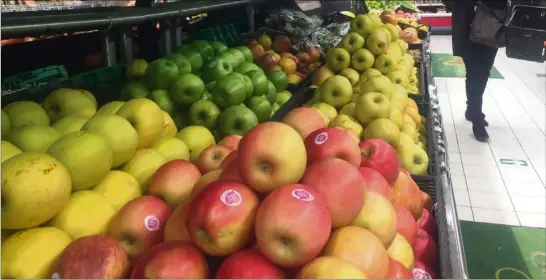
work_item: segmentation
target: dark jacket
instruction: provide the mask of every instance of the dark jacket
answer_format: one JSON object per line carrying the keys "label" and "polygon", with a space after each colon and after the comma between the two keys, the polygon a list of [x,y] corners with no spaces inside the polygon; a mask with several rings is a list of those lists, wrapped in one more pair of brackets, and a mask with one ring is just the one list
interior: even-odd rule
{"label": "dark jacket", "polygon": [[[478,1],[479,0],[452,0],[450,1],[444,0],[444,4],[452,10],[452,36],[453,54],[456,56],[463,56],[465,52],[469,49],[470,43],[469,37],[470,33],[470,27],[475,15],[474,9]],[[507,1],[483,1],[481,2],[493,8],[501,10],[506,9]]]}

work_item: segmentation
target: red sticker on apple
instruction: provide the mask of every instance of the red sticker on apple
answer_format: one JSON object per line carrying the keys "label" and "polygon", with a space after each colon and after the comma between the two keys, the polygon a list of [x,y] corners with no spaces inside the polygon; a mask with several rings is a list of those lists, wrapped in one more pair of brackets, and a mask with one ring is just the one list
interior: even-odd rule
{"label": "red sticker on apple", "polygon": [[145,227],[150,231],[158,231],[160,228],[160,223],[159,219],[155,216],[151,215],[149,215],[145,217],[144,222]]}
{"label": "red sticker on apple", "polygon": [[240,205],[242,201],[242,197],[241,196],[237,191],[231,189],[227,189],[229,190],[224,191],[221,196],[220,199],[225,205],[230,206],[236,206]]}
{"label": "red sticker on apple", "polygon": [[413,275],[414,279],[433,279],[429,273],[428,273],[424,270],[420,268],[414,268],[413,271]]}
{"label": "red sticker on apple", "polygon": [[299,200],[306,201],[312,201],[314,200],[314,196],[309,192],[303,189],[294,189],[292,192],[292,196],[297,199]]}
{"label": "red sticker on apple", "polygon": [[321,133],[320,133],[316,136],[314,142],[316,143],[314,144],[320,145],[324,143],[328,140],[328,134],[327,132],[323,132]]}

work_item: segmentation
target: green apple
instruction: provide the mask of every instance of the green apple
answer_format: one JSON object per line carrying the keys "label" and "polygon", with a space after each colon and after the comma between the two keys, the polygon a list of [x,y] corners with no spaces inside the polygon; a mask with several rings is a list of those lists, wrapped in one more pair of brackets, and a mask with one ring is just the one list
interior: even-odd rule
{"label": "green apple", "polygon": [[236,59],[236,58],[231,52],[227,51],[226,51],[216,57],[219,58],[220,58],[228,62],[232,67],[234,70],[238,65]]}
{"label": "green apple", "polygon": [[122,101],[113,101],[106,104],[99,108],[99,109],[95,115],[95,116],[102,115],[113,115],[126,103]]}
{"label": "green apple", "polygon": [[217,82],[218,81],[211,81],[205,84],[205,91],[208,92],[212,92],[212,91],[215,86]]}
{"label": "green apple", "polygon": [[337,108],[339,108],[346,104],[351,102],[352,92],[352,86],[349,80],[345,77],[339,75],[335,75],[327,79],[319,88],[320,95],[322,101],[331,105]]}
{"label": "green apple", "polygon": [[246,134],[249,130],[256,126],[259,122],[257,117],[255,113],[250,109],[239,105],[235,105],[227,108],[223,111],[219,118],[218,123],[218,127],[219,131],[222,136],[232,135],[233,134],[242,136]]}
{"label": "green apple", "polygon": [[257,71],[264,73],[262,69],[258,66],[252,62],[245,61],[239,65],[234,71],[243,74],[244,74],[247,72],[256,70]]}
{"label": "green apple", "polygon": [[192,73],[200,73],[203,66],[204,62],[203,58],[200,53],[190,48],[186,48],[181,50],[178,52],[184,56],[184,57],[190,61]]}
{"label": "green apple", "polygon": [[139,80],[144,77],[148,64],[146,60],[142,59],[135,59],[128,64],[130,65],[127,65],[126,74],[127,79],[130,80]]}
{"label": "green apple", "polygon": [[282,106],[283,105],[289,100],[291,99],[293,95],[292,94],[291,92],[284,90],[283,91],[277,92],[276,97],[276,102],[280,105]]}
{"label": "green apple", "polygon": [[176,63],[167,59],[161,58],[155,60],[150,63],[146,71],[145,75],[143,79],[143,84],[150,90],[162,89],[167,90],[173,81],[179,75],[178,71],[178,67]]}
{"label": "green apple", "polygon": [[228,53],[232,55],[235,64],[231,66],[235,69],[244,62],[246,61],[245,55],[239,50],[234,48],[230,48],[232,49],[228,49],[225,53]]}
{"label": "green apple", "polygon": [[385,53],[385,52],[389,46],[390,41],[388,37],[386,32],[378,29],[379,30],[374,30],[366,39],[366,48],[376,56]]}
{"label": "green apple", "polygon": [[210,41],[209,43],[212,48],[213,48],[215,57],[217,57],[221,54],[228,50],[228,48],[224,43],[217,41]]}
{"label": "green apple", "polygon": [[276,102],[275,101],[272,105],[272,111],[271,116],[275,115],[275,114],[281,106],[282,105],[280,105]]}
{"label": "green apple", "polygon": [[214,59],[213,59],[208,63],[204,66],[204,74],[203,76],[205,81],[208,82],[213,81],[217,81],[224,77],[230,73],[234,71],[231,65],[225,60],[220,58],[216,58]]}
{"label": "green apple", "polygon": [[396,42],[399,38],[399,32],[398,28],[394,25],[389,23],[386,23],[381,27],[387,30],[390,33],[391,37],[391,42]]}
{"label": "green apple", "polygon": [[357,98],[355,107],[359,109],[355,111],[355,117],[361,124],[365,125],[369,123],[375,119],[382,118],[389,118],[390,114],[391,106],[389,99],[385,96],[379,93],[373,92],[367,92],[369,93],[360,94]]}
{"label": "green apple", "polygon": [[267,94],[268,90],[268,84],[269,82],[266,76],[263,72],[257,70],[253,70],[245,73],[245,75],[249,77],[251,79],[253,86],[253,95],[257,96],[261,96]]}
{"label": "green apple", "polygon": [[175,106],[169,92],[165,90],[153,90],[150,95],[149,98],[153,101],[164,111],[170,115],[174,114]]}
{"label": "green apple", "polygon": [[221,108],[227,108],[234,105],[238,105],[242,103],[247,97],[247,86],[246,86],[243,78],[235,74],[239,73],[230,73],[225,77],[218,81],[215,86],[212,93],[214,102]]}
{"label": "green apple", "polygon": [[205,63],[207,63],[214,58],[215,52],[214,54],[214,50],[212,47],[207,41],[203,40],[195,40],[190,44],[190,48],[195,51],[196,51],[202,56],[204,64]]}
{"label": "green apple", "polygon": [[210,100],[199,100],[191,105],[190,110],[189,108],[188,115],[189,121],[191,125],[195,125],[207,127],[209,129],[214,128],[217,122],[218,117],[221,112],[219,108],[215,103]]}
{"label": "green apple", "polygon": [[267,73],[267,77],[269,81],[271,81],[274,85],[277,91],[277,92],[284,91],[286,88],[288,84],[288,76],[282,71],[272,71]]}
{"label": "green apple", "polygon": [[424,149],[419,146],[415,145],[411,146],[407,145],[409,146],[405,146],[398,151],[397,150],[400,160],[400,167],[406,170],[411,174],[420,175],[425,175],[427,171],[429,163],[429,159],[427,154]]}
{"label": "green apple", "polygon": [[[42,106],[48,115],[50,120],[54,122],[64,117],[72,114],[90,117],[96,114],[96,108],[94,101],[87,97],[82,91],[64,88],[60,88],[50,93],[42,102]],[[10,120],[14,121],[6,107],[6,113],[10,116]]]}
{"label": "green apple", "polygon": [[247,62],[253,62],[253,54],[251,50],[248,47],[244,46],[236,46],[238,47],[234,47],[234,49],[238,50],[244,55],[246,63]]}
{"label": "green apple", "polygon": [[328,68],[337,73],[350,66],[351,61],[351,57],[349,52],[345,49],[343,48],[338,47],[330,49],[329,49],[326,56],[326,64]]}
{"label": "green apple", "polygon": [[366,36],[370,34],[374,29],[374,22],[372,18],[368,15],[366,14],[359,14],[361,15],[356,15],[354,19],[350,22],[351,31],[356,32],[362,36]]}
{"label": "green apple", "polygon": [[266,95],[266,99],[271,103],[275,102],[276,98],[277,90],[275,86],[272,82],[268,80],[268,89]]}
{"label": "green apple", "polygon": [[364,139],[371,139],[376,138],[381,139],[389,143],[392,147],[396,147],[398,145],[400,138],[400,130],[397,124],[391,120],[384,118],[374,120],[367,125],[364,131]]}
{"label": "green apple", "polygon": [[166,57],[165,58],[169,60],[174,62],[178,67],[178,75],[180,75],[187,74],[192,72],[191,64],[190,61],[181,54],[176,52],[170,54]]}
{"label": "green apple", "polygon": [[202,100],[208,100],[213,101],[213,96],[211,92],[205,91],[202,97]]}
{"label": "green apple", "polygon": [[138,135],[135,129],[127,120],[120,116],[116,115],[109,116],[96,116],[92,118],[82,127],[82,131],[86,131],[102,137],[109,145],[112,152],[112,167],[117,167],[122,165],[130,160],[135,155],[138,143]]}
{"label": "green apple", "polygon": [[193,74],[185,74],[175,79],[170,88],[169,91],[173,100],[178,104],[182,106],[189,106],[202,98],[205,88],[203,81],[197,76]]}
{"label": "green apple", "polygon": [[180,45],[179,45],[175,51],[177,53],[181,53],[181,52],[192,48],[190,48],[190,45],[186,44],[182,44]]}
{"label": "green apple", "polygon": [[1,110],[1,119],[0,117],[1,125],[1,136],[5,138],[6,137],[7,137],[11,129],[11,124],[10,120],[8,116],[4,111],[5,110]]}
{"label": "green apple", "polygon": [[385,76],[391,80],[393,84],[397,84],[400,85],[405,88],[405,87],[409,86],[409,80],[407,74],[400,71],[394,71],[389,73]]}
{"label": "green apple", "polygon": [[366,81],[360,85],[360,93],[375,92],[381,93],[391,99],[393,88],[392,82],[386,77],[384,76],[374,76],[369,78]]}
{"label": "green apple", "polygon": [[45,153],[52,144],[61,136],[59,132],[53,128],[49,126],[43,125],[30,125],[26,126],[22,126],[14,129],[10,134],[8,140],[17,147],[24,152]]}
{"label": "green apple", "polygon": [[61,136],[72,132],[80,131],[83,126],[90,118],[90,117],[74,115],[69,115],[61,119],[56,122],[51,127],[58,131]]}
{"label": "green apple", "polygon": [[233,78],[237,78],[243,81],[243,83],[245,86],[245,93],[247,98],[251,96],[253,96],[252,95],[254,91],[252,80],[247,76],[240,73],[235,72],[231,74]]}
{"label": "green apple", "polygon": [[355,51],[352,55],[351,60],[351,64],[352,68],[360,72],[362,72],[373,67],[375,61],[375,57],[374,56],[369,50],[363,48]]}
{"label": "green apple", "polygon": [[392,56],[390,56],[386,54],[382,54],[378,56],[377,57],[374,64],[374,68],[378,70],[383,74],[385,75],[393,71],[396,67],[397,66]]}
{"label": "green apple", "polygon": [[120,96],[120,100],[126,101],[131,99],[138,98],[144,98],[148,96],[149,92],[147,88],[141,83],[136,81],[132,81],[128,83],[122,88]]}
{"label": "green apple", "polygon": [[189,149],[191,161],[195,162],[198,158],[202,151],[208,147],[217,144],[214,137],[210,130],[203,126],[194,126],[189,126],[182,129],[177,133],[177,137],[183,141]]}
{"label": "green apple", "polygon": [[345,35],[340,44],[340,48],[341,47],[345,49],[351,54],[355,52],[357,50],[362,49],[365,43],[365,41],[363,37],[358,33],[353,31]]}
{"label": "green apple", "polygon": [[1,143],[1,161],[2,163],[8,159],[18,154],[22,153],[22,151],[10,142],[2,140]]}
{"label": "green apple", "polygon": [[264,122],[269,120],[271,116],[272,110],[272,106],[270,102],[263,96],[252,96],[251,98],[246,101],[246,105],[249,109],[253,111],[257,117],[259,122]]}

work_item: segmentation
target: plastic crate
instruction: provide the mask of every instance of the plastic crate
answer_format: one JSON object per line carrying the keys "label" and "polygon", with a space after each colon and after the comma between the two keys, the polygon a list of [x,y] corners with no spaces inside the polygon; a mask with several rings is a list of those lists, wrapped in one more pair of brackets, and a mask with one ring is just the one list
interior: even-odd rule
{"label": "plastic crate", "polygon": [[516,5],[513,9],[510,19],[506,27],[506,33],[507,43],[506,50],[507,56],[513,58],[540,62],[544,62],[546,59],[545,49],[546,35],[546,7],[520,5]]}
{"label": "plastic crate", "polygon": [[241,26],[235,23],[228,23],[226,24],[222,24],[206,28],[199,29],[199,31],[189,35],[187,39],[190,41],[195,40],[199,40],[218,41],[223,43],[230,47],[238,45],[242,39],[241,35],[242,31]]}
{"label": "plastic crate", "polygon": [[58,81],[59,80],[67,78],[68,76],[67,72],[64,66],[54,65],[20,74],[20,75],[4,78],[2,82],[2,96],[11,94],[15,93],[19,91],[30,90],[34,90],[48,85],[49,83]]}

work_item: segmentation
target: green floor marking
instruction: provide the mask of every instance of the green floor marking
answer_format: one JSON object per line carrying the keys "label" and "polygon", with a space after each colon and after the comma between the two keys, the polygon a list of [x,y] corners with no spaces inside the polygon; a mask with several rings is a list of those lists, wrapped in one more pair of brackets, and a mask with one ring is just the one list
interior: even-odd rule
{"label": "green floor marking", "polygon": [[523,160],[505,159],[500,159],[500,163],[506,165],[513,165],[524,166],[528,166],[528,165],[527,161]]}
{"label": "green floor marking", "polygon": [[517,227],[502,225],[462,221],[460,222],[467,265],[470,279],[546,279],[546,229],[540,228]]}
{"label": "green floor marking", "polygon": [[[442,53],[432,53],[432,73],[434,77],[449,77],[464,78],[466,73],[465,65],[462,58],[454,56],[450,54]],[[490,70],[490,78],[500,79],[504,79],[501,73],[494,67]]]}

